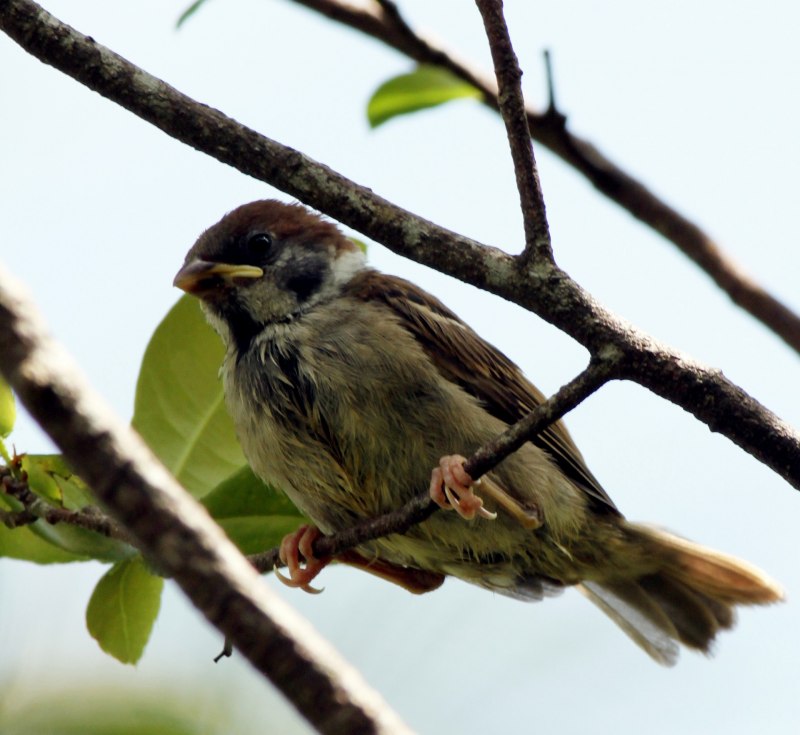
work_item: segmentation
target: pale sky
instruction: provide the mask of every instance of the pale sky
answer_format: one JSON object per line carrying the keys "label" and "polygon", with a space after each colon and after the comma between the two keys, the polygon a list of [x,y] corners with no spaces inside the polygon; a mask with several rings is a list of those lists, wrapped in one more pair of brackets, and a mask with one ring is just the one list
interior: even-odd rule
{"label": "pale sky", "polygon": [[[531,606],[452,581],[431,595],[418,598],[352,569],[327,569],[320,579],[326,593],[312,598],[267,579],[351,661],[412,727],[423,733],[545,732],[684,733],[794,733],[800,717],[799,495],[772,472],[682,411],[631,384],[607,386],[566,419],[590,466],[626,516],[654,523],[757,564],[785,585],[789,602],[774,608],[742,611],[736,631],[721,636],[713,659],[686,652],[675,669],[660,669],[575,591]],[[711,233],[750,273],[797,311],[800,237],[797,214],[799,14],[794,3],[691,2],[532,2],[507,1],[507,13],[531,103],[544,102],[541,51],[553,52],[559,102],[572,127]],[[184,146],[30,56],[1,35],[0,260],[29,285],[54,334],[68,347],[96,387],[123,417],[130,418],[139,362],[152,329],[178,297],[171,281],[197,234],[239,203],[282,194]],[[178,33],[173,23],[189,0],[118,2],[44,0],[48,10],[180,90],[346,174],[406,208],[486,243],[516,251],[522,240],[518,201],[501,121],[477,104],[465,101],[368,130],[364,110],[372,89],[412,65],[398,54],[283,0],[212,0]],[[653,335],[718,368],[787,421],[799,425],[798,356],[740,310],[670,244],[594,193],[582,178],[536,146],[557,261],[598,299]],[[168,687],[196,703],[199,718],[218,705],[284,733],[293,714],[240,659],[212,665],[221,642],[170,584],[145,658],[132,670],[104,656],[86,632],[82,613],[102,566],[44,567],[0,561],[0,676],[16,703],[37,699],[43,680],[54,687],[101,681],[126,687]],[[435,293],[483,335],[515,359],[546,393],[570,379],[586,362],[585,350],[533,315],[369,244],[372,265],[408,277]],[[469,2],[400,0],[410,20],[486,68],[488,53],[478,12]],[[48,441],[25,416],[12,438],[19,451],[52,451]]]}

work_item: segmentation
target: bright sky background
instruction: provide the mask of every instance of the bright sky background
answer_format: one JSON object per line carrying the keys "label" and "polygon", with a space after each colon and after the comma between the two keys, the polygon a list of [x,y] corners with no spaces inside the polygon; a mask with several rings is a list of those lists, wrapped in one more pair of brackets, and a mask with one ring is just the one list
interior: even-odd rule
{"label": "bright sky background", "polygon": [[[321,576],[326,593],[313,597],[276,586],[421,733],[550,732],[687,733],[794,733],[800,720],[799,496],[773,473],[679,409],[632,385],[611,385],[572,413],[567,421],[593,470],[629,518],[651,521],[758,564],[787,586],[789,602],[771,609],[744,610],[735,633],[723,635],[712,660],[687,652],[671,671],[657,666],[574,590],[538,605],[524,605],[451,580],[436,594],[418,598],[354,570],[329,568]],[[510,0],[506,9],[531,102],[544,103],[542,49],[553,51],[559,103],[571,126],[708,230],[757,279],[800,311],[798,199],[798,11],[793,3],[678,2]],[[198,233],[239,203],[282,194],[194,151],[29,56],[0,35],[0,258],[32,291],[53,331],[120,415],[131,417],[136,374],[149,334],[178,295],[170,282]],[[400,55],[283,0],[212,0],[178,33],[173,24],[189,0],[44,1],[51,12],[189,95],[333,167],[402,206],[479,240],[511,250],[521,247],[521,221],[502,123],[476,103],[463,102],[368,130],[364,110],[369,94],[384,80],[411,67]],[[536,148],[558,262],[602,302],[669,343],[718,368],[785,419],[799,425],[798,356],[728,301],[696,268],[667,243],[596,194],[587,183],[540,147]],[[83,611],[101,566],[47,567],[0,561],[0,675],[7,701],[16,706],[37,699],[43,685],[65,688],[85,682],[165,690],[192,703],[201,719],[220,706],[255,731],[287,732],[292,711],[239,659],[212,665],[221,643],[171,585],[145,658],[134,670],[102,655],[84,629]],[[375,266],[410,278],[436,293],[550,393],[585,365],[584,350],[532,314],[370,245],[369,256]],[[479,16],[471,2],[400,0],[410,20],[486,68],[490,62]],[[50,451],[48,440],[24,417],[13,437],[19,451]]]}

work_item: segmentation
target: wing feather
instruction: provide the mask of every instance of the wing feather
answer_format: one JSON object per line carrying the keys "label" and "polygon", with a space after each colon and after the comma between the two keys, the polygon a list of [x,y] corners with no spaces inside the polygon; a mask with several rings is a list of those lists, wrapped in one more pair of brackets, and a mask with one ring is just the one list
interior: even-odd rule
{"label": "wing feather", "polygon": [[[372,270],[365,270],[352,279],[348,288],[352,295],[363,300],[382,302],[400,318],[442,374],[479,400],[489,413],[508,424],[514,424],[545,400],[545,396],[530,382],[510,359],[479,336],[436,298],[408,281]],[[562,472],[587,494],[595,510],[620,514],[613,502],[586,465],[564,424],[560,421],[553,424],[531,441],[548,452]]]}

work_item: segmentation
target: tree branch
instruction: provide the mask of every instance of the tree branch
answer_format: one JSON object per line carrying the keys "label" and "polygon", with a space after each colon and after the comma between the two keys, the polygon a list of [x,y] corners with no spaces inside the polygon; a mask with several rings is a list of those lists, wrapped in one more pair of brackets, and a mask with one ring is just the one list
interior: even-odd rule
{"label": "tree branch", "polygon": [[[760,321],[796,351],[800,352],[800,316],[768,292],[747,273],[701,228],[661,199],[646,186],[609,159],[590,142],[573,134],[567,129],[565,116],[551,106],[543,114],[526,107],[529,130],[533,139],[545,146],[582,174],[604,195],[674,244],[710,276],[719,288],[726,292],[733,302]],[[379,0],[380,7],[373,10],[338,0],[291,0],[383,42],[416,62],[441,66],[481,91],[485,105],[499,111],[498,92],[494,82],[447,51],[414,32],[400,14],[395,4],[387,0]]]}
{"label": "tree branch", "polygon": [[183,142],[280,189],[387,246],[391,250],[498,295],[531,310],[577,340],[594,356],[617,353],[620,378],[633,380],[683,408],[776,471],[796,488],[800,488],[800,434],[720,374],[651,338],[601,306],[563,271],[542,259],[522,269],[512,256],[439,227],[398,207],[304,155],[239,124],[217,111],[194,101],[51,16],[30,0],[0,0],[0,27],[29,52],[128,109]]}
{"label": "tree branch", "polygon": [[245,657],[279,688],[311,724],[323,733],[406,733],[410,732],[373,690],[308,625],[259,582],[257,574],[203,510],[151,454],[131,428],[116,419],[86,385],[68,357],[47,336],[28,298],[0,267],[0,369],[32,416],[44,427],[71,464],[113,516],[128,529],[142,551],[157,561],[158,567],[175,579],[197,608],[232,641]]}
{"label": "tree branch", "polygon": [[522,257],[523,263],[533,257],[545,258],[552,261],[553,257],[545,205],[532,145],[521,85],[522,71],[519,66],[504,17],[502,0],[475,0],[481,13],[490,47],[499,89],[498,106],[506,128],[521,203],[526,245]]}

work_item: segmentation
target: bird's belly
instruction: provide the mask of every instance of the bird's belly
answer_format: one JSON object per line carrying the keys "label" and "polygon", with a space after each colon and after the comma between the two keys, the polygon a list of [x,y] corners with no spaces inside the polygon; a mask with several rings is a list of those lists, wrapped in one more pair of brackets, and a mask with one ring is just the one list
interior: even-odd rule
{"label": "bird's belly", "polygon": [[[355,372],[337,384],[331,376],[343,372],[319,362],[317,356],[297,355],[291,381],[287,381],[285,366],[291,355],[291,347],[282,346],[283,375],[270,370],[271,361],[260,357],[261,370],[242,371],[248,375],[259,374],[260,385],[233,380],[226,385],[226,399],[246,456],[257,476],[281,489],[325,534],[346,528],[357,522],[395,509],[427,489],[431,471],[443,454],[469,454],[506,428],[504,423],[489,417],[477,401],[452,384],[443,384],[417,367],[407,369],[401,382],[384,380],[365,381]],[[404,536],[395,534],[359,549],[367,556],[375,555],[394,563],[451,575],[517,596],[521,585],[530,588],[523,596],[540,596],[544,579],[569,580],[569,553],[564,544],[585,521],[585,503],[576,487],[554,467],[542,451],[529,444],[506,460],[492,473],[505,488],[513,488],[516,499],[535,503],[543,511],[546,526],[538,530],[525,529],[514,519],[501,513],[496,521],[468,520],[442,510]],[[381,347],[376,344],[365,352],[374,357]],[[312,363],[319,367],[312,374],[306,367]],[[393,375],[403,368],[394,361]]]}

